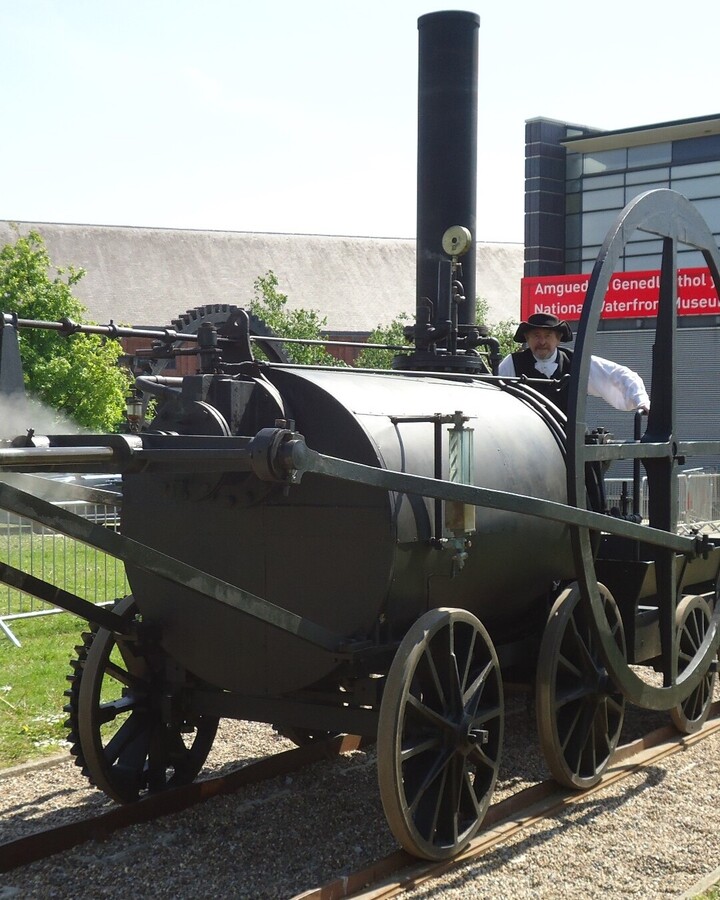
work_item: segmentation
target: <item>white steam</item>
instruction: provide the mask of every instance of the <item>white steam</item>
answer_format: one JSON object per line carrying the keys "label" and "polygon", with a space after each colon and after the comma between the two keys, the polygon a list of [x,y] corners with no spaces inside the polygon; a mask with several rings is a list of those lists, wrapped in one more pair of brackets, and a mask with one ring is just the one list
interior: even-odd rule
{"label": "white steam", "polygon": [[31,430],[36,434],[77,434],[88,433],[70,418],[59,411],[46,406],[34,398],[26,398],[11,394],[0,397],[0,440],[7,440],[20,436],[24,436]]}

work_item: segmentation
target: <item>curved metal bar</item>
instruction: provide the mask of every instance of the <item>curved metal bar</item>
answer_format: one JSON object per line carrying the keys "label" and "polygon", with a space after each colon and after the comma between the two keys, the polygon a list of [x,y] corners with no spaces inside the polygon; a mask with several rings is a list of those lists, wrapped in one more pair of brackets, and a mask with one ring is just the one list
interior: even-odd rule
{"label": "curved metal bar", "polygon": [[[677,285],[677,243],[684,243],[702,251],[716,288],[720,293],[720,256],[709,228],[690,202],[677,192],[663,189],[642,193],[623,210],[605,239],[591,276],[577,336],[571,374],[568,414],[568,499],[577,508],[585,508],[585,463],[591,458],[585,444],[587,391],[591,354],[607,288],[625,246],[636,231],[645,231],[662,237],[663,245],[656,341],[652,372],[651,405],[646,433],[641,440],[641,450],[636,445],[613,458],[641,458],[647,470],[650,501],[650,526],[674,534],[677,526],[677,477],[678,453],[675,388]],[[677,642],[675,619],[678,592],[677,557],[672,548],[656,546],[654,553],[658,588],[663,687],[650,686],[637,677],[622,658],[610,634],[599,593],[589,528],[574,526],[571,533],[578,582],[610,673],[629,701],[646,708],[669,709],[683,701],[700,683],[720,645],[720,605],[716,608],[701,646],[679,677],[677,670]],[[682,447],[695,447],[690,441]]]}

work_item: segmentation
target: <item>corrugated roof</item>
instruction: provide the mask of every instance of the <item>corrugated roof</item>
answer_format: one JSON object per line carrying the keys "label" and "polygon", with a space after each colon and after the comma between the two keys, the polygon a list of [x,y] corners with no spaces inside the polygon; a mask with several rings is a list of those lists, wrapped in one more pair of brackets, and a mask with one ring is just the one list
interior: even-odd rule
{"label": "corrugated roof", "polygon": [[[54,265],[83,267],[88,272],[75,288],[75,295],[86,305],[91,319],[104,324],[112,319],[119,324],[163,325],[190,308],[216,303],[249,304],[255,279],[271,270],[278,276],[280,290],[288,296],[288,307],[316,310],[327,319],[326,329],[337,332],[368,332],[379,324],[387,324],[402,312],[413,313],[415,302],[415,240],[407,239],[187,230],[68,224],[17,222],[22,235],[33,229],[42,235]],[[489,303],[492,320],[518,319],[523,258],[523,245],[484,243],[477,246],[477,294]],[[0,221],[0,244],[17,239],[11,221]]]}

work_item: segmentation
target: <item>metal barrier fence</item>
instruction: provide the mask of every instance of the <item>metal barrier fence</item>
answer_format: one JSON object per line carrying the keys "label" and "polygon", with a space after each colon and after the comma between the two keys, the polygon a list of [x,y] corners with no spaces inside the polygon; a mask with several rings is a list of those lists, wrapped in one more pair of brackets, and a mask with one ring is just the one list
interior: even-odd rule
{"label": "metal barrier fence", "polygon": [[[684,530],[697,530],[706,528],[720,531],[720,473],[700,470],[691,470],[678,475],[678,528]],[[623,492],[627,495],[628,512],[632,508],[633,479],[605,479],[607,506],[621,507]],[[640,482],[640,514],[645,522],[648,517],[648,502],[647,479],[644,475]]]}
{"label": "metal barrier fence", "polygon": [[[129,589],[123,563],[112,556],[0,509],[0,558],[13,566],[94,603],[108,603],[128,593]],[[61,610],[16,589],[0,584],[0,629],[15,645],[20,646],[8,623],[20,619],[60,612]],[[114,530],[119,529],[119,516],[115,504],[72,501],[61,505],[72,508],[73,512]]]}
{"label": "metal barrier fence", "polygon": [[[14,566],[94,603],[109,603],[130,592],[123,563],[99,550],[39,526],[4,510],[0,510],[0,558]],[[679,510],[678,521],[680,530],[695,530],[705,527],[720,531],[720,473],[697,470],[681,474],[678,478]],[[21,645],[7,624],[14,620],[63,611],[16,589],[0,586],[0,629],[16,646]],[[62,504],[72,507],[74,512],[114,530],[119,528],[118,508],[112,503],[88,503],[81,500]],[[607,506],[620,506],[623,493],[627,498],[628,512],[631,508],[633,479],[606,479]],[[640,515],[647,521],[647,479],[643,477],[640,483]]]}

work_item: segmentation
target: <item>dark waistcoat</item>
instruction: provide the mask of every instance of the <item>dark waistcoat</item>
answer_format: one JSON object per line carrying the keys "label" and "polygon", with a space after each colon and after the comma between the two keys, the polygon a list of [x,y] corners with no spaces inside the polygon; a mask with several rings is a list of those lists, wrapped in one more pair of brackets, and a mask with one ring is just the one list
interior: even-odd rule
{"label": "dark waistcoat", "polygon": [[531,351],[527,349],[512,354],[516,375],[541,380],[536,382],[532,386],[557,406],[565,413],[567,413],[569,386],[569,380],[566,378],[561,381],[559,386],[554,382],[569,374],[572,360],[572,351],[558,346],[557,353],[558,368],[550,379],[535,368],[535,359]]}

